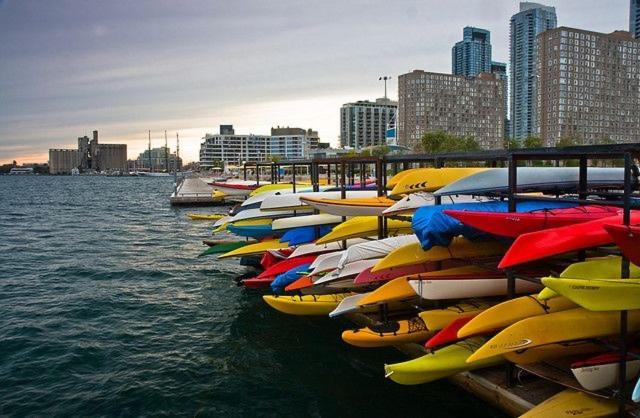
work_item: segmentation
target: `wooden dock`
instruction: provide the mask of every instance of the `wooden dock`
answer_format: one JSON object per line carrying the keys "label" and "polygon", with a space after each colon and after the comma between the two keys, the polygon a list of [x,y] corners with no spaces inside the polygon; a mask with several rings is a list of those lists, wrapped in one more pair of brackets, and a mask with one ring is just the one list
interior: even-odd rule
{"label": "wooden dock", "polygon": [[224,199],[213,196],[214,188],[206,183],[206,181],[200,178],[195,177],[182,179],[176,186],[175,192],[171,195],[170,200],[171,205],[176,206],[214,206],[227,204]]}

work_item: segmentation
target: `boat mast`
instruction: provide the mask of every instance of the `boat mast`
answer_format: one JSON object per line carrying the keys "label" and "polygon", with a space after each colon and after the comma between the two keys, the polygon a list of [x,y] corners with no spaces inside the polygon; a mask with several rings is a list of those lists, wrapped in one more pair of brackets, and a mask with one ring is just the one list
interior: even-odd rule
{"label": "boat mast", "polygon": [[150,172],[154,171],[152,169],[151,148],[151,140],[150,129],[148,132],[148,154],[149,168],[149,172]]}
{"label": "boat mast", "polygon": [[165,130],[165,172],[169,173],[169,159],[168,146],[167,135],[167,131]]}

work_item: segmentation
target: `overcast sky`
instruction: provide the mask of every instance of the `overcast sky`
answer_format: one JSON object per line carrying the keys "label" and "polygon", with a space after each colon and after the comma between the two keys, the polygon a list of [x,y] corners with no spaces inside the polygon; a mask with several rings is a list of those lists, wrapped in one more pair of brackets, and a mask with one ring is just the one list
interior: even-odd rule
{"label": "overcast sky", "polygon": [[[147,130],[151,130],[155,147],[162,144],[165,128],[174,149],[176,131],[180,132],[182,156],[188,161],[197,160],[200,138],[207,132],[216,133],[220,124],[233,124],[237,133],[265,134],[275,124],[318,129],[322,140],[336,144],[339,133],[339,108],[344,102],[381,97],[384,89],[378,77],[385,74],[394,77],[389,85],[390,97],[397,98],[397,76],[415,69],[450,73],[452,45],[462,37],[462,28],[467,25],[490,29],[494,61],[508,61],[509,17],[518,10],[518,2],[511,0],[421,0],[417,1],[281,0],[122,0],[95,1],[75,0],[0,0],[0,161],[39,162],[48,160],[48,148],[75,147],[77,137],[99,129],[101,142],[128,143],[129,158],[134,158],[146,146]],[[619,29],[628,30],[629,0],[557,0],[544,3],[556,7],[559,25],[608,32]]]}

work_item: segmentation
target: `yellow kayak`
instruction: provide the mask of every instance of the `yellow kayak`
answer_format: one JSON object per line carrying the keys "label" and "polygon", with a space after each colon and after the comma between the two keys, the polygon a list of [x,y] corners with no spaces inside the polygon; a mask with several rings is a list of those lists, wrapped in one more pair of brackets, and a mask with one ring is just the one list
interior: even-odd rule
{"label": "yellow kayak", "polygon": [[614,399],[607,399],[588,395],[583,392],[571,389],[566,389],[541,403],[519,417],[521,418],[572,418],[576,417],[587,418],[606,418],[618,416],[618,402]]}
{"label": "yellow kayak", "polygon": [[479,301],[472,303],[462,303],[441,309],[433,309],[425,311],[419,313],[419,315],[429,330],[441,330],[457,319],[464,317],[476,315],[487,309],[490,305],[484,302]]}
{"label": "yellow kayak", "polygon": [[606,350],[602,346],[594,343],[582,341],[572,342],[545,345],[535,348],[515,351],[504,354],[504,358],[510,362],[523,365],[573,356],[599,353]]}
{"label": "yellow kayak", "polygon": [[222,254],[217,258],[239,257],[244,256],[261,254],[269,250],[274,250],[281,249],[289,247],[288,243],[282,243],[277,239],[273,240],[269,240],[254,244],[248,245],[226,253]]}
{"label": "yellow kayak", "polygon": [[194,220],[217,220],[221,219],[227,215],[221,214],[206,214],[190,213],[186,215],[191,219]]}
{"label": "yellow kayak", "polygon": [[327,315],[336,308],[341,301],[350,294],[345,293],[341,294],[314,295],[288,296],[263,295],[263,300],[271,307],[283,313],[294,315],[314,316]]}
{"label": "yellow kayak", "polygon": [[457,373],[495,365],[505,362],[502,358],[498,358],[486,359],[480,362],[471,364],[467,363],[465,359],[487,340],[481,337],[474,337],[448,346],[413,360],[395,364],[385,365],[385,376],[397,383],[405,385],[413,385],[431,382],[443,378],[453,375]]}
{"label": "yellow kayak", "polygon": [[[348,239],[359,238],[377,235],[378,231],[378,217],[374,216],[358,216],[336,225],[331,232],[317,240],[315,244],[324,244]],[[405,221],[389,219],[387,223],[388,231],[389,236],[412,233],[411,225],[411,221]]]}
{"label": "yellow kayak", "polygon": [[497,304],[489,308],[475,317],[458,331],[458,337],[463,338],[496,330],[502,329],[526,318],[576,308],[576,304],[563,297],[551,299],[545,302],[539,300],[534,296],[523,296]]}
{"label": "yellow kayak", "polygon": [[576,279],[547,277],[542,279],[543,284],[557,293],[564,296],[572,301],[585,308],[592,311],[611,311],[640,309],[640,279],[613,279],[609,280],[603,279]]}
{"label": "yellow kayak", "polygon": [[394,175],[390,178],[387,181],[386,185],[388,190],[391,190],[400,180],[413,172],[420,170],[423,170],[423,168],[411,168],[413,169],[409,169],[401,171]]}
{"label": "yellow kayak", "polygon": [[429,330],[419,316],[408,320],[392,321],[378,327],[369,327],[353,330],[347,330],[342,333],[342,340],[349,344],[358,347],[367,348],[382,347],[405,343],[417,343],[424,342],[432,336],[433,336],[435,331]]}
{"label": "yellow kayak", "polygon": [[[543,345],[575,340],[581,340],[612,335],[619,333],[620,327],[620,312],[594,312],[581,308],[575,308],[546,315],[541,315],[524,319],[504,329],[476,351],[468,360],[470,362],[477,361],[519,350],[537,347]],[[629,311],[628,318],[628,330],[632,332],[640,329],[640,310]]]}
{"label": "yellow kayak", "polygon": [[435,246],[428,250],[424,251],[419,243],[408,244],[392,251],[372,268],[372,272],[390,268],[422,263],[437,261],[441,261],[454,258],[473,258],[494,256],[504,254],[507,248],[505,244],[495,241],[470,241],[463,237],[455,237],[448,247]]}
{"label": "yellow kayak", "polygon": [[238,221],[231,223],[224,223],[212,231],[214,234],[225,231],[229,225],[237,226],[240,227],[245,226],[266,225],[271,224],[273,220],[266,218],[259,219],[254,219],[248,220]]}
{"label": "yellow kayak", "polygon": [[[249,197],[254,196],[267,192],[272,191],[293,189],[293,185],[290,183],[277,183],[275,184],[266,184],[257,188],[249,193]],[[309,188],[311,185],[311,183],[296,183],[296,189],[300,189]]]}
{"label": "yellow kayak", "polygon": [[392,280],[366,295],[359,303],[360,306],[378,304],[410,299],[419,297],[403,276]]}
{"label": "yellow kayak", "polygon": [[435,191],[451,183],[460,179],[479,172],[487,170],[487,168],[423,168],[413,170],[403,176],[401,176],[389,194],[391,196],[398,196],[404,194],[424,191],[429,192]]}

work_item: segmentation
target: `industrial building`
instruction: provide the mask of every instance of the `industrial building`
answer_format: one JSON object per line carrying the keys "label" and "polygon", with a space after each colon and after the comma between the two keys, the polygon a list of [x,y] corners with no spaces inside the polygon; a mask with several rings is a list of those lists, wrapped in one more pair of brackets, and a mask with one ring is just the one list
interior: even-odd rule
{"label": "industrial building", "polygon": [[127,148],[126,144],[99,144],[98,139],[98,131],[94,129],[92,140],[85,136],[78,138],[78,149],[49,149],[49,169],[51,174],[70,174],[75,168],[81,172],[91,171],[100,172],[127,172]]}

